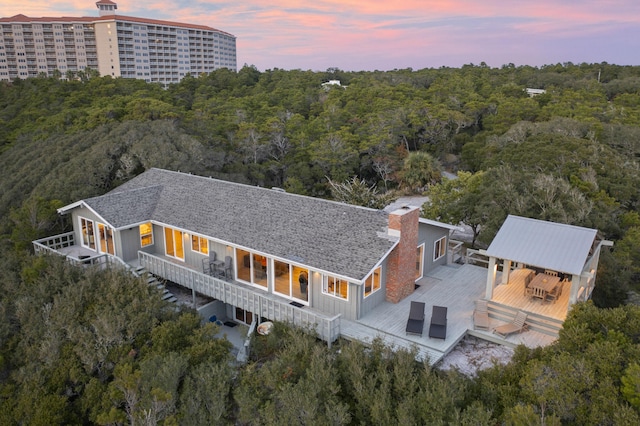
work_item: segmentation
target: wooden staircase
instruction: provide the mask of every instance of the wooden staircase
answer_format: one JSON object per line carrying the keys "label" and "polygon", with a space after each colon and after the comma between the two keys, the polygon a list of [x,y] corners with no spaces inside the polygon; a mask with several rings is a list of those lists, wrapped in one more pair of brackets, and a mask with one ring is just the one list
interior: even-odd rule
{"label": "wooden staircase", "polygon": [[168,302],[173,303],[177,302],[177,298],[167,289],[163,281],[161,281],[158,277],[154,275],[149,273],[144,267],[140,266],[133,270],[132,271],[135,275],[139,277],[147,275],[147,281],[148,285],[154,287],[162,293],[162,299]]}
{"label": "wooden staircase", "polygon": [[[530,329],[556,338],[559,336],[559,332],[563,326],[563,321],[553,318],[530,312],[524,311],[527,315],[526,323]],[[520,309],[509,306],[493,301],[488,301],[488,307],[489,317],[502,321],[509,322],[514,318]]]}

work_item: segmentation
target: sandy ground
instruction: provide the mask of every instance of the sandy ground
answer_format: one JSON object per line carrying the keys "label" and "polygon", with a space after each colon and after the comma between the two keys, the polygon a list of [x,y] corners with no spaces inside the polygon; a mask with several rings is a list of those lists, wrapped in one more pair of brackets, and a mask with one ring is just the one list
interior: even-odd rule
{"label": "sandy ground", "polygon": [[500,345],[470,336],[466,336],[436,367],[442,370],[450,370],[455,369],[464,374],[471,377],[476,376],[478,371],[491,367],[496,364],[504,365],[510,361],[515,351],[511,348]]}

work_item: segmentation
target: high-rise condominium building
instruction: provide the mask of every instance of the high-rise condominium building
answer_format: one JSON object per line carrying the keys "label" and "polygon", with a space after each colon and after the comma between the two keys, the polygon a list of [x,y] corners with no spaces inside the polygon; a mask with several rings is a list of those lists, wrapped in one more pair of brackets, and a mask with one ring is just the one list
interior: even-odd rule
{"label": "high-rise condominium building", "polygon": [[96,4],[99,11],[99,17],[76,17],[32,18],[22,15],[0,19],[0,81],[10,81],[17,78],[24,79],[42,74],[53,77],[58,71],[63,79],[79,71],[96,70],[103,76],[141,79],[166,85],[180,81],[187,74],[198,75],[222,68],[236,69],[236,39],[234,35],[206,26],[116,15],[117,4],[109,0],[99,0]]}

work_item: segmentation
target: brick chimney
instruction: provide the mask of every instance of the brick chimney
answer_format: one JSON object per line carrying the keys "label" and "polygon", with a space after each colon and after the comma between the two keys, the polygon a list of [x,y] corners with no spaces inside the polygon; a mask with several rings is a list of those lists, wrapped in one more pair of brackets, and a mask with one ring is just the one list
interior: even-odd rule
{"label": "brick chimney", "polygon": [[416,254],[418,239],[418,234],[420,211],[418,207],[412,207],[406,206],[390,213],[388,220],[388,231],[390,235],[400,237],[399,243],[389,255],[387,266],[386,293],[386,298],[389,302],[396,303],[403,299],[412,293],[415,289],[416,261]]}

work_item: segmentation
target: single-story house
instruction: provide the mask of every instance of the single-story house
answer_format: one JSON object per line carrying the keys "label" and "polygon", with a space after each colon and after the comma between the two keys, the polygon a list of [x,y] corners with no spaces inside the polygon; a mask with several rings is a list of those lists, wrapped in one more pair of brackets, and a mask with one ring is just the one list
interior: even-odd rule
{"label": "single-story house", "polygon": [[418,207],[405,207],[389,212],[288,193],[280,189],[269,189],[154,168],[143,173],[102,196],[80,200],[58,210],[60,214],[69,215],[73,228],[71,233],[34,242],[37,251],[52,249],[84,263],[104,260],[115,264],[142,266],[155,275],[220,300],[226,304],[228,316],[237,321],[251,323],[256,315],[293,320],[304,310],[305,322],[326,322],[327,328],[338,317],[356,321],[385,301],[396,303],[413,292],[417,281],[428,271],[448,262],[449,235],[455,226],[421,218]]}

